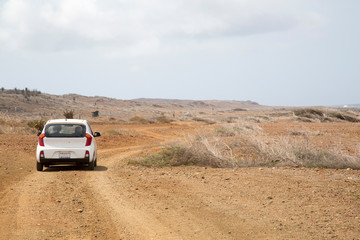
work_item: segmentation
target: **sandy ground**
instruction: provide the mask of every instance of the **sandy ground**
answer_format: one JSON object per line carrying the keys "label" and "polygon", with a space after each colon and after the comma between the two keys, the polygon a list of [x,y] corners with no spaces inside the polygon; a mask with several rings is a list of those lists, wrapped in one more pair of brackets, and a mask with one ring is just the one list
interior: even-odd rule
{"label": "sandy ground", "polygon": [[[165,124],[163,125],[92,125],[93,130],[104,132],[112,129],[123,130],[126,134],[113,136],[104,134],[97,140],[99,147],[98,167],[92,172],[81,167],[61,166],[48,168],[43,172],[36,172],[34,154],[37,142],[37,135],[0,134],[0,239],[7,239],[360,239],[360,170],[342,170],[291,168],[255,168],[221,169],[198,167],[146,168],[127,165],[128,159],[159,149],[163,144],[193,132],[200,123]],[[266,131],[279,134],[286,129],[273,123],[262,126]],[[342,138],[347,139],[360,126],[350,125],[344,127]],[[330,132],[339,127],[330,124],[322,126]],[[329,136],[325,134],[318,138]]]}

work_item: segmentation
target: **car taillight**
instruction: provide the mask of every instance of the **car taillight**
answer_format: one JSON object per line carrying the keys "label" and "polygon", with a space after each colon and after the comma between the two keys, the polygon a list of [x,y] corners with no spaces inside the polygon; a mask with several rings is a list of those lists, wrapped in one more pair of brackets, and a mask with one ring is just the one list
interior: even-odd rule
{"label": "car taillight", "polygon": [[86,143],[85,147],[86,146],[90,146],[92,142],[92,136],[91,135],[87,133],[85,136],[87,138]]}
{"label": "car taillight", "polygon": [[44,152],[42,150],[40,153],[40,158],[44,158]]}
{"label": "car taillight", "polygon": [[86,151],[85,156],[85,158],[89,158],[89,151]]}
{"label": "car taillight", "polygon": [[44,146],[44,139],[45,135],[43,132],[39,137],[38,141],[40,146]]}

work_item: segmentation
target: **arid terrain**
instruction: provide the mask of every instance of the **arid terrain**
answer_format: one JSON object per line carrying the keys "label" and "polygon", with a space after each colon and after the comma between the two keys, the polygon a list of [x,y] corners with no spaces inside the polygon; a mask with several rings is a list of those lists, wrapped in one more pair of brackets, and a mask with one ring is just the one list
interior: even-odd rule
{"label": "arid terrain", "polygon": [[[86,167],[64,166],[52,166],[39,173],[35,167],[36,131],[25,124],[32,119],[40,119],[40,115],[32,114],[30,110],[17,111],[4,108],[0,120],[0,239],[252,239],[360,239],[360,170],[356,169],[359,164],[360,123],[349,118],[335,118],[336,114],[325,111],[327,115],[295,116],[292,109],[277,109],[258,106],[253,109],[237,109],[233,106],[195,107],[188,111],[184,105],[178,112],[163,103],[152,103],[151,107],[142,104],[143,113],[138,105],[133,112],[131,105],[126,108],[131,117],[126,118],[114,113],[98,118],[85,117],[90,121],[93,130],[101,132],[102,136],[96,139],[98,144],[98,165],[94,171],[88,171]],[[209,148],[217,160],[233,161],[233,165],[225,167],[214,167],[204,164],[152,166],[147,167],[140,163],[147,156],[159,153],[168,146],[192,146],[192,152],[199,142],[215,147],[220,142],[229,150],[216,152]],[[337,163],[343,161],[342,167],[319,166],[305,167],[318,158]],[[289,156],[295,144],[304,144],[293,155]],[[58,109],[52,113],[50,108],[47,117],[59,117]],[[352,109],[349,114],[357,119],[359,113]],[[156,113],[152,108],[159,108],[163,113]],[[166,121],[158,116],[164,116],[172,121]],[[39,113],[39,107],[33,111]],[[134,115],[139,117],[131,120]]]}

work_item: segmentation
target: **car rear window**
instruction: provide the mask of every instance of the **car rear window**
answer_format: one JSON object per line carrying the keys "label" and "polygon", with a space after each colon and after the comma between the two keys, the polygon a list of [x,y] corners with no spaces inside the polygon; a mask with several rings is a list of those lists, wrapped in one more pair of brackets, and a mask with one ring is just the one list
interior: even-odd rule
{"label": "car rear window", "polygon": [[50,124],[45,127],[45,136],[48,137],[85,137],[86,131],[86,126],[81,124]]}

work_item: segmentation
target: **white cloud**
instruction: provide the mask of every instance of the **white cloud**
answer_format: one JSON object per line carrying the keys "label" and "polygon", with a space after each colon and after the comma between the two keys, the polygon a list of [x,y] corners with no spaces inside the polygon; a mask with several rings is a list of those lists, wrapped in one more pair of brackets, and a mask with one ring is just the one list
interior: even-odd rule
{"label": "white cloud", "polygon": [[130,70],[132,73],[136,73],[140,71],[140,67],[137,65],[133,65]]}
{"label": "white cloud", "polygon": [[302,24],[311,25],[313,21],[319,21],[319,16],[315,14],[294,16],[280,10],[286,2],[285,0],[266,0],[262,1],[242,0],[186,0],[178,1],[156,0],[151,1],[143,0],[36,0],[29,1],[23,0],[5,0],[0,9],[0,48],[7,50],[47,51],[54,52],[75,51],[83,49],[99,49],[113,55],[133,56],[153,54],[178,42],[184,43],[195,42],[200,39],[210,41],[231,36],[243,36],[288,30]]}

